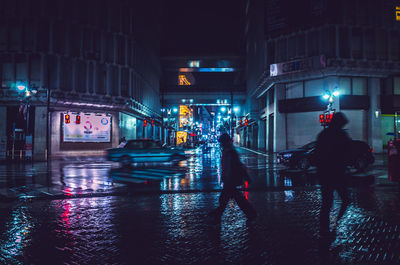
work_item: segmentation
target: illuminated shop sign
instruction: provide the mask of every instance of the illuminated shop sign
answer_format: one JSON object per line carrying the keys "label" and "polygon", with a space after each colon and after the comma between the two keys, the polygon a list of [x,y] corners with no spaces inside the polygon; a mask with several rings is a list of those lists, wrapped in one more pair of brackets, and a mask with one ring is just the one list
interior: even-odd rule
{"label": "illuminated shop sign", "polygon": [[180,86],[185,85],[191,85],[191,82],[188,81],[185,75],[178,75],[178,81]]}
{"label": "illuminated shop sign", "polygon": [[181,144],[186,143],[187,139],[188,133],[184,131],[177,131],[176,136],[176,141],[177,145]]}
{"label": "illuminated shop sign", "polygon": [[68,114],[64,114],[63,133],[64,136],[63,139],[64,142],[110,142],[111,128],[111,116],[105,114],[87,113],[83,113],[77,114],[70,113]]}
{"label": "illuminated shop sign", "polygon": [[235,68],[231,68],[220,67],[216,68],[179,68],[179,71],[182,72],[234,72],[235,70]]}
{"label": "illuminated shop sign", "polygon": [[314,56],[309,58],[298,60],[280,63],[270,65],[270,76],[276,76],[291,73],[310,70],[321,69],[326,67],[326,60],[324,55],[319,55],[321,56]]}
{"label": "illuminated shop sign", "polygon": [[395,13],[396,21],[400,21],[400,6],[396,6],[395,9]]}
{"label": "illuminated shop sign", "polygon": [[189,107],[189,106],[184,105],[180,105],[179,108],[179,127],[181,128],[185,126],[191,126],[192,122],[192,111]]}

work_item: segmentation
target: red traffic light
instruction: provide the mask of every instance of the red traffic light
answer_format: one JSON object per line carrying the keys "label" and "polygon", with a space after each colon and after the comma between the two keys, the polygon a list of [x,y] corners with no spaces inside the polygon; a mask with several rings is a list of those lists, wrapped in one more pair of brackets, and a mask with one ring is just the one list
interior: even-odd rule
{"label": "red traffic light", "polygon": [[325,122],[324,115],[325,114],[320,114],[319,117],[319,123],[321,123],[321,124]]}
{"label": "red traffic light", "polygon": [[143,126],[146,127],[147,127],[147,120],[144,120],[143,122]]}
{"label": "red traffic light", "polygon": [[153,128],[154,124],[154,120],[151,120],[151,125]]}
{"label": "red traffic light", "polygon": [[77,115],[76,118],[76,124],[80,124],[81,120],[80,117],[81,119],[80,115]]}
{"label": "red traffic light", "polygon": [[66,114],[65,117],[65,123],[68,124],[70,123],[70,115]]}
{"label": "red traffic light", "polygon": [[248,119],[246,117],[245,122],[245,126],[248,126]]}

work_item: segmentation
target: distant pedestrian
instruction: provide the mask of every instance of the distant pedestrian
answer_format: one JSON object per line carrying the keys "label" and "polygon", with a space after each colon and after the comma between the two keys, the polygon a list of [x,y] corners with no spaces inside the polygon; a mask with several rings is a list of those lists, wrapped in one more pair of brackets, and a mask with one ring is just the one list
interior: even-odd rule
{"label": "distant pedestrian", "polygon": [[237,186],[243,185],[245,181],[251,182],[244,165],[241,162],[237,153],[233,146],[231,138],[228,134],[225,133],[220,136],[219,140],[218,140],[222,148],[221,169],[221,176],[223,184],[223,188],[221,194],[219,198],[219,207],[214,210],[208,215],[219,220],[225,210],[226,206],[230,199],[234,199],[240,208],[245,214],[249,220],[254,219],[257,215],[256,211],[249,202],[237,188]]}
{"label": "distant pedestrian", "polygon": [[348,121],[344,114],[340,112],[336,112],[333,116],[328,128],[324,129],[318,136],[316,145],[315,156],[318,176],[321,185],[322,203],[320,214],[320,232],[321,238],[334,237],[335,233],[330,231],[330,212],[333,201],[333,194],[335,189],[341,198],[342,202],[341,207],[336,222],[342,217],[349,203],[349,198],[345,176],[346,164],[346,156],[350,153],[351,139],[343,128],[348,122]]}
{"label": "distant pedestrian", "polygon": [[118,146],[118,148],[122,148],[126,145],[126,141],[125,137],[122,137],[120,140],[120,142]]}

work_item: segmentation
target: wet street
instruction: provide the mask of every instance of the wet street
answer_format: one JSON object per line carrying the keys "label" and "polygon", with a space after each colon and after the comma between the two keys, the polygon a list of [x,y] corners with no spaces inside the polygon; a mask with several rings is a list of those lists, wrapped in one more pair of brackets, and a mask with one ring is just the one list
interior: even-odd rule
{"label": "wet street", "polygon": [[[320,189],[312,169],[306,174],[295,170],[285,170],[275,162],[274,158],[242,148],[238,149],[242,160],[247,166],[253,181],[244,192],[259,214],[254,223],[247,223],[244,215],[232,201],[228,206],[220,224],[211,224],[206,214],[218,205],[220,185],[220,169],[219,152],[217,148],[203,149],[187,150],[191,158],[177,166],[166,164],[160,166],[148,165],[144,168],[122,169],[118,164],[105,161],[102,157],[66,158],[46,163],[0,165],[0,264],[225,264],[229,263],[240,264],[400,264],[400,194],[397,184],[386,181],[385,170],[380,160],[364,174],[356,173],[350,178],[352,202],[343,219],[336,224],[337,238],[331,245],[320,244],[318,232],[318,224],[320,201]],[[336,199],[333,206],[336,212],[341,200]]]}

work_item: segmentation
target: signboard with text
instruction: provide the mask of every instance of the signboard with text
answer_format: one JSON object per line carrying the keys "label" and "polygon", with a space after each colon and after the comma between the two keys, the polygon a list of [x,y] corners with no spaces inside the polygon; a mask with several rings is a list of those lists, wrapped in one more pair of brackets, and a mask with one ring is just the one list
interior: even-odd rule
{"label": "signboard with text", "polygon": [[105,114],[87,113],[78,113],[74,114],[68,113],[70,114],[63,114],[63,142],[110,142],[111,128],[111,116]]}
{"label": "signboard with text", "polygon": [[308,58],[302,59],[286,62],[279,63],[270,65],[270,76],[277,76],[285,74],[298,72],[303,71],[319,69],[325,68],[326,66],[326,60],[324,55],[319,55],[321,56],[315,56]]}

